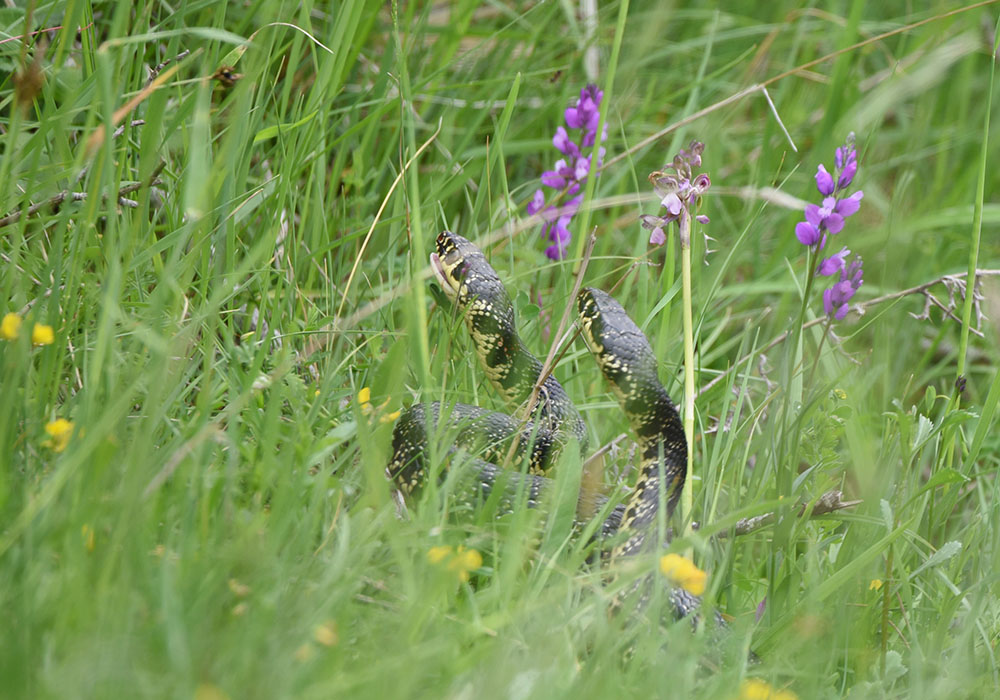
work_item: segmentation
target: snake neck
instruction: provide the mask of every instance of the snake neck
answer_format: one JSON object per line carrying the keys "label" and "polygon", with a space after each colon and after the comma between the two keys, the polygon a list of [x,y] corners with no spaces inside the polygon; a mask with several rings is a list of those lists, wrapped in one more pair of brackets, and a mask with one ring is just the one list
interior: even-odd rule
{"label": "snake neck", "polygon": [[686,478],[687,466],[687,445],[682,423],[675,406],[661,386],[659,394],[649,408],[631,422],[638,437],[638,444],[642,458],[641,466],[642,480],[649,484],[648,491],[655,489],[655,493],[644,493],[641,500],[654,500],[659,505],[662,480],[662,491],[666,499],[666,517],[670,519],[678,502]]}
{"label": "snake neck", "polygon": [[681,420],[674,404],[662,387],[657,387],[656,397],[638,413],[628,413],[631,424],[637,435],[638,447],[644,463],[653,460],[663,460],[665,476],[669,478],[679,477],[682,483],[686,472],[687,450],[686,440]]}
{"label": "snake neck", "polygon": [[[466,323],[481,365],[489,381],[509,407],[524,409],[542,372],[543,365],[524,345],[517,333],[513,305],[500,278],[479,249],[466,238],[444,230],[436,239],[436,251],[430,257],[431,267],[445,292],[465,314]],[[585,426],[574,405],[556,379],[549,375],[541,385],[536,405],[528,417],[562,436],[573,435],[583,446],[586,436]]]}
{"label": "snake neck", "polygon": [[640,473],[634,490],[628,499],[620,526],[633,534],[612,552],[612,557],[635,554],[642,550],[655,523],[661,504],[661,492],[665,495],[666,516],[670,517],[678,501],[686,477],[687,445],[682,423],[675,406],[657,376],[657,359],[646,337],[627,314],[619,302],[603,291],[595,289],[583,289],[577,299],[584,337],[636,435],[641,457]]}
{"label": "snake neck", "polygon": [[[646,532],[653,527],[661,504],[661,498],[665,497],[666,518],[670,518],[678,502],[686,478],[687,464],[687,445],[682,423],[674,404],[663,387],[658,382],[647,382],[643,390],[627,395],[617,392],[621,406],[636,434],[638,450],[641,456],[640,473],[636,487],[627,502],[624,521],[637,532]],[[641,548],[644,538],[640,536],[625,543],[614,554],[633,554]],[[635,395],[644,396],[643,402],[633,399]]]}
{"label": "snake neck", "polygon": [[[497,294],[491,301],[475,299],[467,304],[466,322],[481,366],[491,384],[509,407],[525,409],[544,365],[522,342],[516,331],[512,304],[504,292],[502,298]],[[586,430],[581,417],[560,383],[550,374],[541,385],[538,398],[530,417],[555,432],[573,436],[582,442],[585,438]]]}

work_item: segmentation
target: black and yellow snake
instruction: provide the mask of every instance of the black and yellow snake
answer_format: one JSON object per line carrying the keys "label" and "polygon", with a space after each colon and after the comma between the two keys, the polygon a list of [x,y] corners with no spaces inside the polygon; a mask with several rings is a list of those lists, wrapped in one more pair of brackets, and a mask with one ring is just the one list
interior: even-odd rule
{"label": "black and yellow snake", "polygon": [[[576,299],[582,334],[636,434],[641,460],[638,480],[628,499],[613,510],[600,527],[602,537],[616,536],[609,559],[657,549],[656,529],[662,501],[669,519],[678,500],[686,473],[687,446],[679,414],[657,376],[657,361],[648,340],[616,300],[602,290],[584,288]],[[422,485],[428,472],[428,430],[435,430],[441,418],[458,431],[454,443],[478,455],[471,462],[468,495],[486,500],[500,484],[504,490],[498,494],[501,510],[515,507],[520,495],[530,508],[536,506],[551,483],[546,476],[554,452],[572,441],[585,450],[586,431],[580,415],[560,384],[551,374],[542,383],[534,409],[525,420],[462,403],[445,410],[438,403],[416,404],[405,411],[394,428],[390,474],[404,493],[410,493]],[[543,365],[524,345],[516,331],[513,305],[498,275],[475,244],[447,230],[439,235],[430,261],[439,282],[464,315],[477,355],[490,382],[511,408],[525,408]],[[525,474],[498,468],[510,451],[512,441],[518,442],[514,454],[529,464]],[[678,588],[670,594],[676,611],[685,615],[698,601]],[[591,503],[577,512],[595,512]]]}

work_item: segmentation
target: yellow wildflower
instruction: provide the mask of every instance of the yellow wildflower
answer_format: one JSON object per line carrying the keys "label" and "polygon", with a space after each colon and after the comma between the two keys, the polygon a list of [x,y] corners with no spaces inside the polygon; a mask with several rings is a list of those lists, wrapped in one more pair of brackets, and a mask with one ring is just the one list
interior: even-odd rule
{"label": "yellow wildflower", "polygon": [[73,433],[74,425],[72,422],[62,418],[46,423],[45,431],[50,437],[42,442],[42,446],[49,447],[55,452],[62,452],[66,447]]}
{"label": "yellow wildflower", "polygon": [[839,388],[834,390],[834,394],[836,395],[838,399],[843,400],[847,400],[847,393],[842,389]]}
{"label": "yellow wildflower", "polygon": [[330,647],[336,645],[340,641],[335,621],[328,621],[319,625],[314,629],[313,636],[316,642],[324,646]]}
{"label": "yellow wildflower", "polygon": [[397,410],[392,413],[381,415],[379,419],[381,423],[387,423],[392,422],[398,419],[401,414],[401,410]]}
{"label": "yellow wildflower", "polygon": [[81,532],[84,542],[85,549],[89,552],[93,552],[95,548],[95,534],[93,528],[86,524],[81,527]]}
{"label": "yellow wildflower", "polygon": [[883,585],[883,581],[880,579],[873,579],[870,583],[869,590],[873,590],[877,591],[880,590]]}
{"label": "yellow wildflower", "polygon": [[451,554],[452,548],[451,546],[443,545],[432,547],[427,553],[427,557],[430,563],[434,564],[438,564]]}
{"label": "yellow wildflower", "polygon": [[483,562],[481,554],[477,550],[460,546],[455,549],[447,545],[441,545],[430,548],[427,553],[428,560],[433,564],[444,565],[447,570],[454,573],[463,582],[469,581],[470,573],[481,567]]}
{"label": "yellow wildflower", "polygon": [[449,569],[458,571],[461,580],[466,582],[469,578],[469,573],[480,568],[483,562],[481,554],[476,549],[469,549],[459,546],[456,552],[456,556],[452,563],[449,565]]}
{"label": "yellow wildflower", "polygon": [[707,573],[699,569],[688,559],[678,554],[672,553],[660,557],[660,570],[670,581],[695,595],[701,595],[705,592]]}
{"label": "yellow wildflower", "polygon": [[771,693],[771,688],[769,684],[764,681],[757,679],[746,679],[741,684],[739,696],[740,700],[768,700]]}
{"label": "yellow wildflower", "polygon": [[386,414],[382,412],[390,402],[391,397],[387,397],[385,401],[377,407],[370,403],[371,397],[371,392],[369,387],[364,387],[359,390],[357,398],[363,415],[369,416],[377,412],[379,413],[379,422],[384,424],[392,422],[399,418],[401,414],[399,410]]}
{"label": "yellow wildflower", "polygon": [[7,313],[0,322],[0,338],[7,340],[15,340],[18,336],[22,321],[21,317],[15,313]]}
{"label": "yellow wildflower", "polygon": [[778,690],[774,688],[768,683],[762,680],[750,678],[743,681],[740,688],[739,700],[798,700],[798,696],[793,692],[789,690]]}
{"label": "yellow wildflower", "polygon": [[35,324],[32,331],[32,344],[37,346],[48,345],[52,344],[54,341],[54,332],[51,326],[43,324]]}

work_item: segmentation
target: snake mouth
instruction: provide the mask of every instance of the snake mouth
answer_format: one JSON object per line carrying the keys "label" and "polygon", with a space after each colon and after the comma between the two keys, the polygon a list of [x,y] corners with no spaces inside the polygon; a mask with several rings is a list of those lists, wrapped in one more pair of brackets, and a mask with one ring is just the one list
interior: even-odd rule
{"label": "snake mouth", "polygon": [[449,276],[441,258],[437,252],[432,252],[429,257],[431,268],[435,277],[441,285],[447,296],[454,298],[457,294],[457,290],[454,282]]}

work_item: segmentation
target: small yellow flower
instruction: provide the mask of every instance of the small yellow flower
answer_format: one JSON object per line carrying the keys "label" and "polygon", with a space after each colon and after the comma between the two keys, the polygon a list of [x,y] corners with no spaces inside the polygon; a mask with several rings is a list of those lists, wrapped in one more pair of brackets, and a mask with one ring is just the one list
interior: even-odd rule
{"label": "small yellow flower", "polygon": [[54,332],[51,326],[43,324],[35,324],[32,331],[32,344],[37,346],[48,345],[52,344],[54,341]]}
{"label": "small yellow flower", "polygon": [[383,412],[390,402],[391,397],[387,397],[380,405],[376,407],[370,402],[371,398],[371,392],[369,387],[364,387],[358,391],[357,399],[363,414],[370,417],[374,414],[379,414],[379,422],[384,424],[392,422],[399,418],[401,411],[398,410],[387,414]]}
{"label": "small yellow flower", "polygon": [[662,556],[660,560],[660,570],[670,581],[695,595],[701,595],[705,592],[707,573],[699,569],[688,559],[678,554],[673,553]]}
{"label": "small yellow flower", "polygon": [[444,564],[447,571],[455,573],[460,581],[465,582],[469,580],[471,572],[480,568],[483,562],[481,554],[477,550],[460,546],[453,550],[451,546],[441,545],[430,548],[427,553],[428,560],[433,564]]}
{"label": "small yellow flower", "polygon": [[379,417],[380,423],[386,423],[393,422],[399,418],[401,414],[401,410],[397,410],[388,414],[384,414]]}
{"label": "small yellow flower", "polygon": [[475,549],[469,549],[459,546],[457,549],[455,558],[449,565],[449,569],[457,571],[461,581],[468,581],[470,572],[474,571],[480,568],[483,562],[481,554]]}
{"label": "small yellow flower", "polygon": [[847,393],[842,389],[839,388],[834,390],[834,394],[841,400],[847,400]]}
{"label": "small yellow flower", "polygon": [[7,340],[13,340],[18,337],[20,328],[22,324],[22,319],[17,313],[7,313],[0,322],[0,338]]}
{"label": "small yellow flower", "polygon": [[332,620],[319,625],[314,629],[313,636],[316,642],[324,646],[329,647],[336,645],[339,640],[336,623]]}
{"label": "small yellow flower", "polygon": [[42,446],[49,447],[55,452],[62,452],[66,448],[73,432],[74,426],[73,422],[60,418],[45,425],[45,432],[51,437],[41,442]]}
{"label": "small yellow flower", "polygon": [[762,680],[750,678],[743,681],[740,687],[739,700],[798,700],[798,696],[793,692],[789,690],[778,690],[774,688],[768,683]]}
{"label": "small yellow flower", "polygon": [[85,549],[89,552],[93,552],[95,548],[95,534],[93,528],[86,524],[81,527],[81,532],[84,542]]}
{"label": "small yellow flower", "polygon": [[358,400],[362,413],[367,416],[372,414],[375,410],[375,408],[370,402],[371,392],[369,387],[363,387],[358,393]]}
{"label": "small yellow flower", "polygon": [[880,579],[873,579],[870,583],[869,590],[873,590],[877,591],[881,589],[883,585],[883,581]]}
{"label": "small yellow flower", "polygon": [[767,700],[770,698],[771,688],[769,684],[764,681],[757,679],[745,679],[741,684],[739,696],[740,700]]}
{"label": "small yellow flower", "polygon": [[433,564],[439,564],[452,553],[452,547],[447,545],[438,545],[440,546],[435,546],[428,550],[427,555],[428,561]]}

